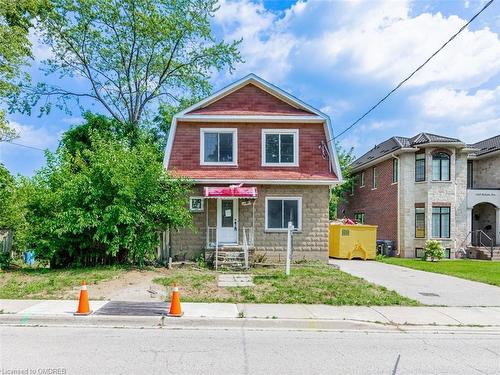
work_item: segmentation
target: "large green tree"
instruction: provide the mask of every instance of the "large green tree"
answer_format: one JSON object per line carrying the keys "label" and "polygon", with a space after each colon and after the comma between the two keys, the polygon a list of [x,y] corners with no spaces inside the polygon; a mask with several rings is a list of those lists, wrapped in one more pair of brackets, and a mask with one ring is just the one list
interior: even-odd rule
{"label": "large green tree", "polygon": [[[54,98],[57,105],[66,106],[68,100],[88,98],[101,104],[112,118],[122,124],[140,125],[143,120],[153,118],[162,102],[176,106],[185,98],[205,96],[210,90],[208,79],[214,70],[232,69],[234,63],[240,60],[237,40],[229,43],[216,40],[209,21],[218,8],[217,0],[52,0],[53,8],[40,22],[44,42],[51,48],[54,56],[45,62],[45,70],[67,80],[60,80],[66,84],[55,85],[40,83],[35,87],[25,87],[24,96],[13,96],[12,107],[30,113],[33,104],[44,98]],[[71,79],[84,79],[88,84],[89,90],[75,91]],[[42,113],[49,111],[52,100],[42,107]]]}
{"label": "large green tree", "polygon": [[26,219],[30,225],[29,242],[36,250],[38,258],[49,259],[53,266],[72,265],[88,265],[113,262],[129,262],[140,264],[149,259],[153,260],[158,238],[158,231],[187,226],[191,224],[191,216],[187,208],[190,186],[189,182],[170,178],[161,164],[157,147],[149,140],[147,135],[139,134],[133,142],[113,130],[114,120],[96,116],[87,115],[87,122],[80,127],[76,127],[64,135],[61,145],[55,154],[47,153],[47,166],[38,171],[33,178],[24,180],[21,188],[29,198]]}
{"label": "large green tree", "polygon": [[353,186],[354,182],[354,176],[351,175],[350,164],[355,160],[353,148],[347,149],[343,148],[341,144],[337,141],[335,145],[344,182],[340,185],[334,187],[330,192],[330,203],[329,205],[330,219],[335,219],[339,217],[338,208],[339,204],[345,202],[345,194],[350,191]]}
{"label": "large green tree", "polygon": [[44,12],[48,6],[45,0],[0,0],[0,142],[5,141],[9,141],[17,137],[17,133],[12,128],[8,126],[2,106],[2,99],[10,95],[19,94],[19,80],[22,79],[25,81],[29,79],[28,75],[24,73],[22,68],[27,64],[32,56],[31,49],[31,43],[29,39],[29,31],[33,26],[33,19]]}

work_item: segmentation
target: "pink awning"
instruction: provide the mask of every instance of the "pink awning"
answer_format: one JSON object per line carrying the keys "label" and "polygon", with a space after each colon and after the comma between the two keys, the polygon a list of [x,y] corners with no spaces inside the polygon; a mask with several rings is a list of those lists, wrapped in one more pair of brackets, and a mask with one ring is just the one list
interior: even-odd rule
{"label": "pink awning", "polygon": [[256,187],[228,186],[230,187],[204,187],[204,197],[211,198],[224,197],[247,198],[257,198],[258,196]]}

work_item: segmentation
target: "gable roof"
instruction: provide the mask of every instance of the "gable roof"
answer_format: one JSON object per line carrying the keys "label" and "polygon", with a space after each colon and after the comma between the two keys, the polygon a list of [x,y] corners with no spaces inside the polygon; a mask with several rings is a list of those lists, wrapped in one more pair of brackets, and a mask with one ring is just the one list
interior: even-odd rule
{"label": "gable roof", "polygon": [[369,151],[351,163],[351,169],[358,169],[363,166],[375,161],[402,149],[410,149],[414,148],[416,150],[419,146],[429,144],[437,144],[441,143],[446,144],[455,143],[458,145],[463,145],[463,142],[457,139],[429,133],[422,132],[410,138],[398,136],[394,136],[383,142],[377,145]]}
{"label": "gable roof", "polygon": [[[326,144],[330,157],[331,166],[332,170],[337,177],[340,184],[343,181],[337,153],[331,142],[334,138],[334,134],[329,116],[276,86],[252,73],[244,77],[225,87],[206,98],[173,116],[172,123],[168,136],[163,163],[166,170],[168,168],[178,120],[189,122],[191,121],[214,122],[228,121],[235,122],[261,122],[306,123],[310,122],[323,123],[327,140]],[[269,94],[300,111],[299,113],[289,114],[285,115],[281,114],[242,114],[238,113],[234,114],[214,114],[200,113],[202,109],[207,107],[240,89],[250,84]]]}
{"label": "gable roof", "polygon": [[244,86],[238,87],[234,90],[226,95],[213,101],[207,103],[201,107],[193,110],[186,114],[226,115],[314,115],[311,111],[307,110],[301,106],[272,94],[251,82],[247,82]]}
{"label": "gable roof", "polygon": [[473,155],[478,156],[483,156],[500,150],[500,135],[497,135],[482,141],[480,141],[471,145],[474,149],[479,149],[473,153]]}

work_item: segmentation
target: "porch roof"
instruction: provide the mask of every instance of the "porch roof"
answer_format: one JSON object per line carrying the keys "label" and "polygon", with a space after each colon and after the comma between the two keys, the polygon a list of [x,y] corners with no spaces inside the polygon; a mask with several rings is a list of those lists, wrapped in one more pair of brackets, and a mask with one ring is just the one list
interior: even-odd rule
{"label": "porch roof", "polygon": [[258,198],[257,187],[230,186],[228,187],[204,187],[203,192],[204,197],[211,198],[225,197],[246,198]]}

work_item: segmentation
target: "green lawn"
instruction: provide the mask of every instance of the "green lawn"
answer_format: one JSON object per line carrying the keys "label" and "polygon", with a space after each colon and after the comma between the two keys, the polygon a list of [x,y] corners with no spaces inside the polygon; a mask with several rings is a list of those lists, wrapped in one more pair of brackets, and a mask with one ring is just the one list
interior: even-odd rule
{"label": "green lawn", "polygon": [[128,270],[126,268],[109,266],[109,267],[80,268],[62,269],[52,269],[40,268],[0,271],[0,299],[44,299],[57,298],[62,291],[80,286],[82,280],[86,280],[90,284],[95,284],[101,281],[109,280],[122,274]]}
{"label": "green lawn", "polygon": [[444,260],[436,262],[423,261],[419,259],[389,258],[383,258],[380,262],[397,265],[420,270],[431,272],[444,274],[481,282],[498,286],[500,286],[500,262],[464,259],[450,260]]}
{"label": "green lawn", "polygon": [[372,284],[362,279],[355,277],[324,264],[314,263],[316,264],[299,265],[293,266],[290,277],[284,276],[284,268],[254,268],[249,271],[253,276],[255,287],[239,288],[218,288],[217,283],[217,271],[188,267],[173,269],[169,276],[155,279],[156,283],[170,287],[174,281],[178,282],[182,300],[188,302],[221,302],[244,303],[282,303],[291,304],[295,303],[312,304],[343,305],[417,305],[417,302],[400,295],[383,287]]}

